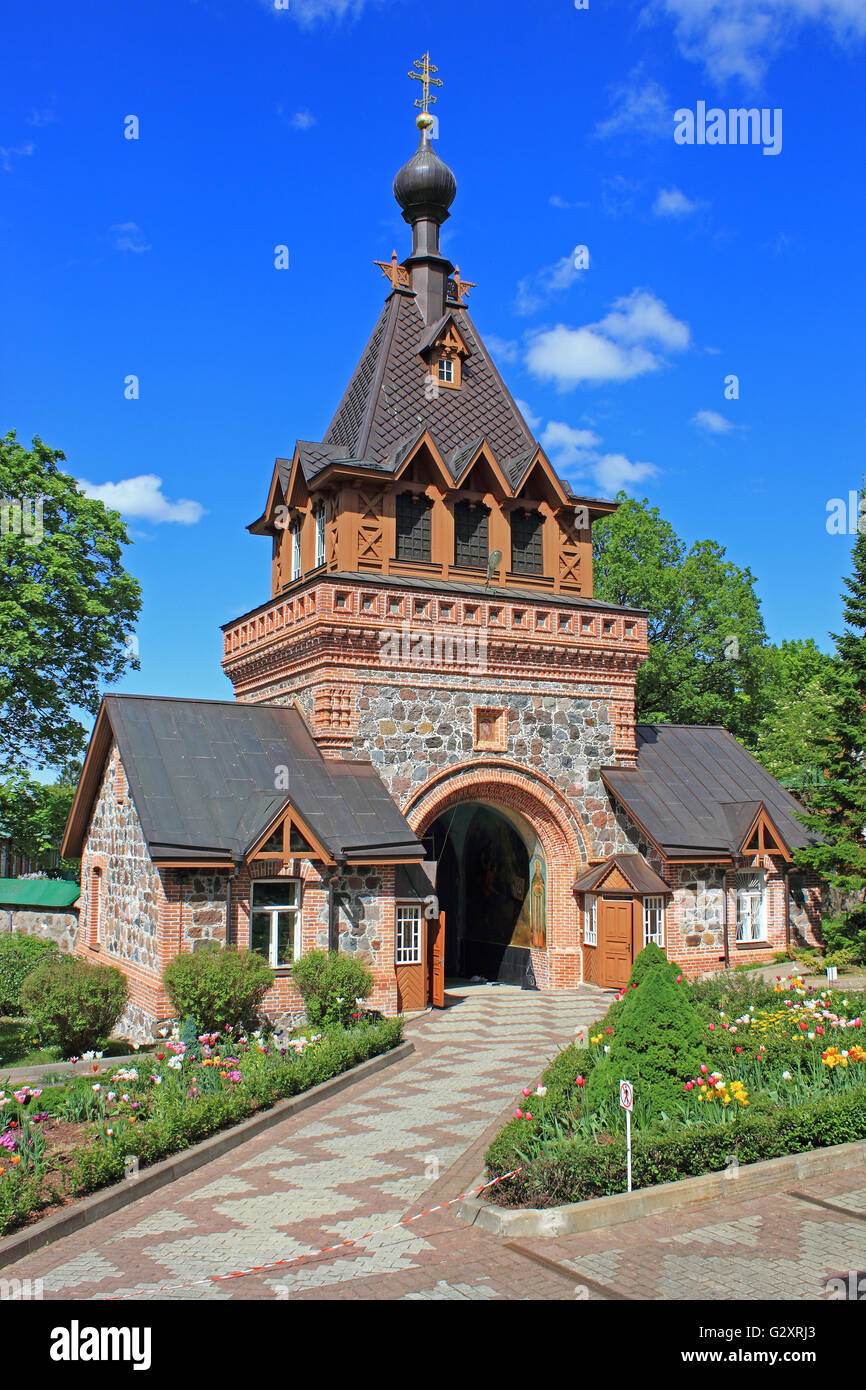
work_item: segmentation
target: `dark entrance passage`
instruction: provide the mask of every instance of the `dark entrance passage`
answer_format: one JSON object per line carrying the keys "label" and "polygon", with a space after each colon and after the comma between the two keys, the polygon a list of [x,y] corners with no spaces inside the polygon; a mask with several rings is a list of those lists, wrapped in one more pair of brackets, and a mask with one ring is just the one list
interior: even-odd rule
{"label": "dark entrance passage", "polygon": [[467,803],[445,813],[434,822],[425,838],[431,858],[437,859],[437,896],[446,921],[445,970],[448,977],[470,979],[475,977],[529,987],[534,987],[530,948],[545,949],[546,874],[543,857],[531,827],[521,817],[508,815],[485,803]]}

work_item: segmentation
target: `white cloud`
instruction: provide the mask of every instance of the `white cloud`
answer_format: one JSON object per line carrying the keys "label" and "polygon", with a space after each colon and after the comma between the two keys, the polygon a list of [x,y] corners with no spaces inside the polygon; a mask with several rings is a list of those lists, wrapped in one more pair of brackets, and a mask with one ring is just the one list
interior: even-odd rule
{"label": "white cloud", "polygon": [[595,482],[607,493],[614,493],[621,489],[628,491],[641,481],[656,476],[659,471],[655,465],[644,462],[632,462],[624,454],[612,453],[603,455],[598,461],[594,469]]}
{"label": "white cloud", "polygon": [[585,201],[568,201],[558,194],[552,194],[549,198],[549,205],[557,209],[564,210],[570,210],[589,207],[589,203]]}
{"label": "white cloud", "polygon": [[114,238],[114,248],[121,251],[128,250],[138,254],[145,252],[152,248],[146,240],[143,233],[135,222],[126,222],[121,224],[114,224],[108,229]]}
{"label": "white cloud", "polygon": [[659,470],[652,463],[631,461],[622,453],[600,452],[601,439],[593,430],[575,428],[564,422],[550,421],[539,439],[554,467],[570,471],[572,483],[588,477],[597,491],[610,494],[623,489],[628,491],[644,480],[656,476]]}
{"label": "white cloud", "polygon": [[199,502],[183,499],[173,502],[162,493],[162,480],[158,475],[147,474],[123,480],[96,485],[80,478],[78,485],[87,496],[101,501],[108,507],[127,517],[137,518],[157,523],[164,522],[175,522],[187,525],[196,524],[206,512]]}
{"label": "white cloud", "polygon": [[0,166],[6,172],[10,172],[16,159],[27,157],[33,154],[35,147],[32,142],[27,142],[26,144],[14,147],[4,147],[0,146]]}
{"label": "white cloud", "polygon": [[622,297],[614,302],[613,309],[596,326],[610,337],[632,344],[647,341],[654,341],[671,350],[684,350],[690,344],[690,330],[687,324],[674,318],[670,313],[666,305],[649,291],[636,289],[631,295]]}
{"label": "white cloud", "polygon": [[359,17],[365,5],[365,0],[260,0],[261,4],[279,17],[286,15],[292,18],[303,27],[310,27],[321,21],[351,19]]}
{"label": "white cloud", "polygon": [[711,410],[699,410],[692,419],[692,423],[712,434],[725,434],[731,431],[734,427],[732,423],[719,413]]}
{"label": "white cloud", "polygon": [[667,92],[656,80],[645,78],[641,66],[633,70],[625,81],[610,90],[610,111],[607,117],[596,125],[594,135],[600,138],[623,135],[638,135],[648,138],[671,137],[673,109]]}
{"label": "white cloud", "polygon": [[690,199],[675,187],[670,189],[660,189],[656,198],[653,208],[653,214],[657,217],[665,217],[680,218],[689,216],[705,207],[706,203]]}
{"label": "white cloud", "polygon": [[575,252],[572,250],[555,263],[521,279],[517,286],[516,312],[523,316],[530,315],[538,310],[548,298],[569,289],[580,277],[584,272],[575,267]]}
{"label": "white cloud", "polygon": [[527,351],[527,366],[533,375],[556,382],[560,389],[568,389],[582,382],[622,381],[659,369],[663,364],[658,356],[642,348],[624,348],[588,327],[573,329],[561,324],[533,336]]}
{"label": "white cloud", "polygon": [[687,324],[674,318],[665,304],[648,291],[638,289],[616,300],[611,310],[600,322],[576,328],[560,324],[551,329],[540,331],[530,339],[526,359],[529,370],[537,377],[554,381],[562,391],[584,382],[623,381],[658,370],[665,365],[664,358],[650,348],[649,344],[656,344],[669,351],[683,351],[690,345],[691,335]]}
{"label": "white cloud", "polygon": [[535,433],[542,422],[542,418],[534,413],[528,403],[520,399],[516,399],[515,403],[531,431]]}
{"label": "white cloud", "polygon": [[515,362],[519,354],[519,344],[515,341],[502,338],[495,334],[486,335],[485,342],[493,356],[503,362]]}
{"label": "white cloud", "polygon": [[539,440],[547,455],[556,466],[567,467],[594,461],[598,456],[596,452],[597,446],[603,441],[592,430],[575,428],[563,422],[549,421]]}
{"label": "white cloud", "polygon": [[300,131],[306,131],[312,128],[317,122],[316,116],[307,108],[302,108],[289,115],[282,104],[278,104],[276,110],[283,121],[293,129]]}
{"label": "white cloud", "polygon": [[754,87],[763,79],[770,61],[784,44],[793,40],[799,28],[810,23],[827,25],[840,45],[849,45],[866,36],[866,8],[861,0],[651,0],[644,11],[646,19],[660,14],[673,20],[675,36],[681,53],[688,60],[701,63],[715,81],[738,77]]}

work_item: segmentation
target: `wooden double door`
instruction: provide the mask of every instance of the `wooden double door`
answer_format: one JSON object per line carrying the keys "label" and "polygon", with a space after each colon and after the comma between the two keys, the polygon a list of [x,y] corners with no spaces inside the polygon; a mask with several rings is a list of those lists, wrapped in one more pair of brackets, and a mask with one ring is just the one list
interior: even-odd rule
{"label": "wooden double door", "polygon": [[396,964],[396,974],[399,1012],[413,1012],[425,1009],[429,1005],[440,1008],[444,1007],[445,949],[445,915],[444,911],[431,920],[422,916],[421,938],[419,960],[413,964]]}

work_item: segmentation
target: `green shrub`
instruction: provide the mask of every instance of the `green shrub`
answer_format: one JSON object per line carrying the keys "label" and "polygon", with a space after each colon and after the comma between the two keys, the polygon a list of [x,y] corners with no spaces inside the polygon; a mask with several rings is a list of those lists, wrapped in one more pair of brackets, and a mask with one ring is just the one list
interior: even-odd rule
{"label": "green shrub", "polygon": [[[813,1149],[866,1139],[866,1088],[862,1087],[762,1114],[743,1112],[734,1124],[704,1125],[664,1132],[637,1133],[633,1138],[633,1186],[637,1189],[725,1169],[733,1155],[742,1165]],[[504,1206],[546,1207],[624,1192],[626,1177],[625,1140],[619,1135],[602,1145],[578,1138],[553,1147],[537,1158],[523,1163],[508,1139],[508,1127],[493,1141],[486,1158],[490,1178],[521,1168],[516,1177],[488,1189],[490,1199]]]}
{"label": "green shrub", "polygon": [[366,1000],[373,988],[373,975],[358,961],[346,953],[335,951],[328,953],[314,950],[309,952],[293,965],[293,977],[304,1000],[308,1020],[311,1026],[328,1025],[338,1023],[348,1028],[363,1007],[357,1002]]}
{"label": "green shrub", "polygon": [[22,984],[28,975],[39,966],[59,958],[58,948],[55,942],[40,938],[13,933],[0,937],[0,1014],[15,1015],[20,1013],[22,1007],[20,993]]}
{"label": "green shrub", "polygon": [[244,950],[223,949],[197,951],[176,956],[167,965],[164,974],[164,985],[175,1011],[181,1018],[193,1017],[198,1032],[217,1031],[227,1026],[256,1027],[259,1008],[266,992],[273,984],[274,977],[270,966],[256,953]]}
{"label": "green shrub", "polygon": [[128,987],[125,975],[118,968],[93,964],[79,957],[67,956],[41,966],[27,977],[21,988],[21,1005],[35,1021],[44,1040],[58,1042],[64,1056],[77,1055],[93,1048],[110,1034],[127,1001]]}
{"label": "green shrub", "polygon": [[651,942],[641,950],[635,959],[629,981],[629,986],[639,985],[650,971],[658,969],[665,969],[674,979],[683,972],[676,962],[670,960],[662,949],[656,944]]}
{"label": "green shrub", "polygon": [[708,1029],[690,1002],[686,985],[677,983],[670,970],[650,967],[645,972],[638,988],[627,995],[611,1036],[610,1051],[591,1073],[586,1090],[586,1103],[591,1110],[603,1107],[617,1096],[620,1078],[632,1081],[645,1113],[676,1115],[683,1099],[683,1084],[697,1075],[701,1064],[706,1060]]}

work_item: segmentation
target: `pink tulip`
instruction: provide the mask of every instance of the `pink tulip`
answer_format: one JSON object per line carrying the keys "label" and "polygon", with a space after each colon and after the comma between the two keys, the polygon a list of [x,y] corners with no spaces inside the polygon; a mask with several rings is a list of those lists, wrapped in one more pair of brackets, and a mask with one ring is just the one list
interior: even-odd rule
{"label": "pink tulip", "polygon": [[676,981],[677,983],[682,982],[683,978],[682,974],[681,974],[676,977]]}
{"label": "pink tulip", "polygon": [[710,1031],[715,1031],[715,1024],[711,1022],[708,1026]]}
{"label": "pink tulip", "polygon": [[584,1087],[586,1083],[584,1077],[581,1075],[577,1075],[575,1084],[579,1087]]}
{"label": "pink tulip", "polygon": [[700,1067],[701,1074],[706,1075],[708,1071],[708,1068],[706,1064],[701,1064]]}
{"label": "pink tulip", "polygon": [[526,1087],[522,1088],[522,1093],[524,1097],[528,1097],[531,1093],[530,1089]]}
{"label": "pink tulip", "polygon": [[516,1119],[521,1119],[524,1117],[522,1111],[519,1107],[515,1109],[514,1115]]}
{"label": "pink tulip", "polygon": [[526,1112],[525,1118],[529,1121],[531,1121],[533,1117],[531,1113],[532,1112]]}

